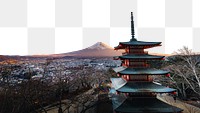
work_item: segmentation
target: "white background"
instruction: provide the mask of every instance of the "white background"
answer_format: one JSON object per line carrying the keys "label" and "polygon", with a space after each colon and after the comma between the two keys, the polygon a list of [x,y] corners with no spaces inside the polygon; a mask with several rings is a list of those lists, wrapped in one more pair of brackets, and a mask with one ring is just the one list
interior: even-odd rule
{"label": "white background", "polygon": [[[0,55],[16,55],[39,54],[45,54],[64,53],[79,50],[89,46],[99,41],[101,41],[113,47],[118,45],[119,41],[129,41],[131,37],[130,20],[130,13],[132,10],[134,14],[136,37],[138,40],[149,41],[159,41],[163,42],[163,47],[154,49],[150,49],[150,52],[154,52],[171,54],[184,46],[187,46],[197,52],[200,52],[200,47],[198,41],[200,42],[200,1],[198,0],[16,0],[0,0]],[[52,29],[47,34],[43,33],[42,35],[32,33],[33,29]],[[53,50],[44,51],[40,50],[46,46]],[[48,38],[49,34],[55,35]],[[42,42],[45,45],[41,45],[41,40]],[[37,39],[33,37],[37,35]],[[52,44],[53,41],[56,44]],[[40,42],[40,44],[36,43]]]}

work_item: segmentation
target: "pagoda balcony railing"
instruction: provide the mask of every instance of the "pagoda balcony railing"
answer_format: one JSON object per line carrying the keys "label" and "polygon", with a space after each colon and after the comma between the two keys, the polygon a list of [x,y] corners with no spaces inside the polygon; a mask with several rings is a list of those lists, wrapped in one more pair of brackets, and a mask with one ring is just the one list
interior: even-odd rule
{"label": "pagoda balcony railing", "polygon": [[129,65],[122,63],[121,66],[123,66],[133,68],[147,68],[151,66],[149,64],[141,65]]}
{"label": "pagoda balcony railing", "polygon": [[148,64],[140,64],[142,65],[135,64],[131,64],[127,66],[130,66],[128,67],[137,68],[146,68],[151,66]]}
{"label": "pagoda balcony railing", "polygon": [[149,81],[147,82],[153,81],[153,80],[152,76],[145,75],[147,76],[143,75],[129,75],[130,77],[130,79],[128,80],[132,81],[136,81],[134,82],[141,81],[147,81],[145,82]]}
{"label": "pagoda balcony railing", "polygon": [[[130,77],[129,81],[140,82],[153,82],[153,79],[152,78],[144,79],[131,79]],[[134,75],[133,74],[133,76],[134,76]]]}
{"label": "pagoda balcony railing", "polygon": [[135,54],[148,54],[148,51],[143,51],[145,52],[133,52],[129,53],[127,52],[123,52],[122,55],[126,55],[130,54],[128,55]]}

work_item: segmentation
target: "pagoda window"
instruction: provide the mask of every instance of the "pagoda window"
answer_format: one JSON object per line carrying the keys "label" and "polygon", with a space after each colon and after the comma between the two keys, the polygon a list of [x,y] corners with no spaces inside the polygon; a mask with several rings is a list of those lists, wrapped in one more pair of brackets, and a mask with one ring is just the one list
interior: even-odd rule
{"label": "pagoda window", "polygon": [[143,49],[145,47],[141,46],[130,46],[130,49],[139,49],[137,48]]}
{"label": "pagoda window", "polygon": [[125,61],[123,60],[122,59],[121,66],[125,66]]}
{"label": "pagoda window", "polygon": [[149,75],[148,76],[148,81],[153,81],[153,77]]}
{"label": "pagoda window", "polygon": [[130,61],[129,64],[130,67],[148,67],[150,65],[146,64],[146,62],[138,61],[137,61]]}
{"label": "pagoda window", "polygon": [[133,81],[148,81],[148,76],[146,75],[130,75],[130,80]]}
{"label": "pagoda window", "polygon": [[125,75],[124,75],[121,77],[125,79]]}
{"label": "pagoda window", "polygon": [[130,80],[130,76],[128,74],[127,76],[127,80]]}
{"label": "pagoda window", "polygon": [[146,92],[139,92],[135,93],[129,93],[129,96],[132,97],[149,97],[156,96],[152,94],[154,93]]}
{"label": "pagoda window", "polygon": [[125,93],[125,96],[128,96],[129,94],[130,93]]}
{"label": "pagoda window", "polygon": [[123,75],[123,78],[126,80],[130,80],[130,79],[129,75]]}
{"label": "pagoda window", "polygon": [[125,66],[129,66],[129,60],[127,59],[125,59]]}
{"label": "pagoda window", "polygon": [[126,47],[125,52],[128,53],[129,53],[130,49],[129,47]]}
{"label": "pagoda window", "polygon": [[144,54],[144,50],[142,49],[130,49],[130,52],[128,53],[137,54]]}

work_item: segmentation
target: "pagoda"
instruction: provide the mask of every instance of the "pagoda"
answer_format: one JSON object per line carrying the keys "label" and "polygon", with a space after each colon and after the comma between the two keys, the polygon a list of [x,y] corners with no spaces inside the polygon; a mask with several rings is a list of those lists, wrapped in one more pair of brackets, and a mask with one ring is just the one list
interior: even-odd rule
{"label": "pagoda", "polygon": [[112,86],[112,88],[110,92],[112,92],[112,101],[113,105],[114,113],[180,113],[184,110],[181,109],[168,104],[158,99],[157,98],[157,94],[168,93],[174,94],[176,93],[176,89],[171,88],[163,86],[162,85],[158,83],[153,81],[153,76],[160,76],[164,75],[166,76],[170,76],[168,71],[152,68],[151,67],[148,62],[150,61],[157,60],[163,60],[165,56],[149,55],[147,51],[143,50],[146,49],[154,47],[161,46],[161,42],[152,42],[138,41],[135,37],[134,26],[133,15],[131,11],[131,32],[132,38],[127,42],[120,42],[118,46],[114,48],[116,49],[114,50],[119,50],[121,49],[126,50],[122,54],[122,56],[117,56],[113,58],[116,60],[121,60],[121,66],[113,69],[117,74],[118,77],[114,78],[111,78]]}

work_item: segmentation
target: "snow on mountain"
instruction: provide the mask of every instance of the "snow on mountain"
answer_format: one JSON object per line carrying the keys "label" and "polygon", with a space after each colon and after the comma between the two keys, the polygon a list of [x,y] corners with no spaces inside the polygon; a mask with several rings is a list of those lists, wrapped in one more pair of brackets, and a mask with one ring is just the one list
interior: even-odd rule
{"label": "snow on mountain", "polygon": [[114,49],[108,45],[106,45],[106,44],[101,42],[97,42],[97,43],[85,49],[99,49],[97,50],[104,49]]}

